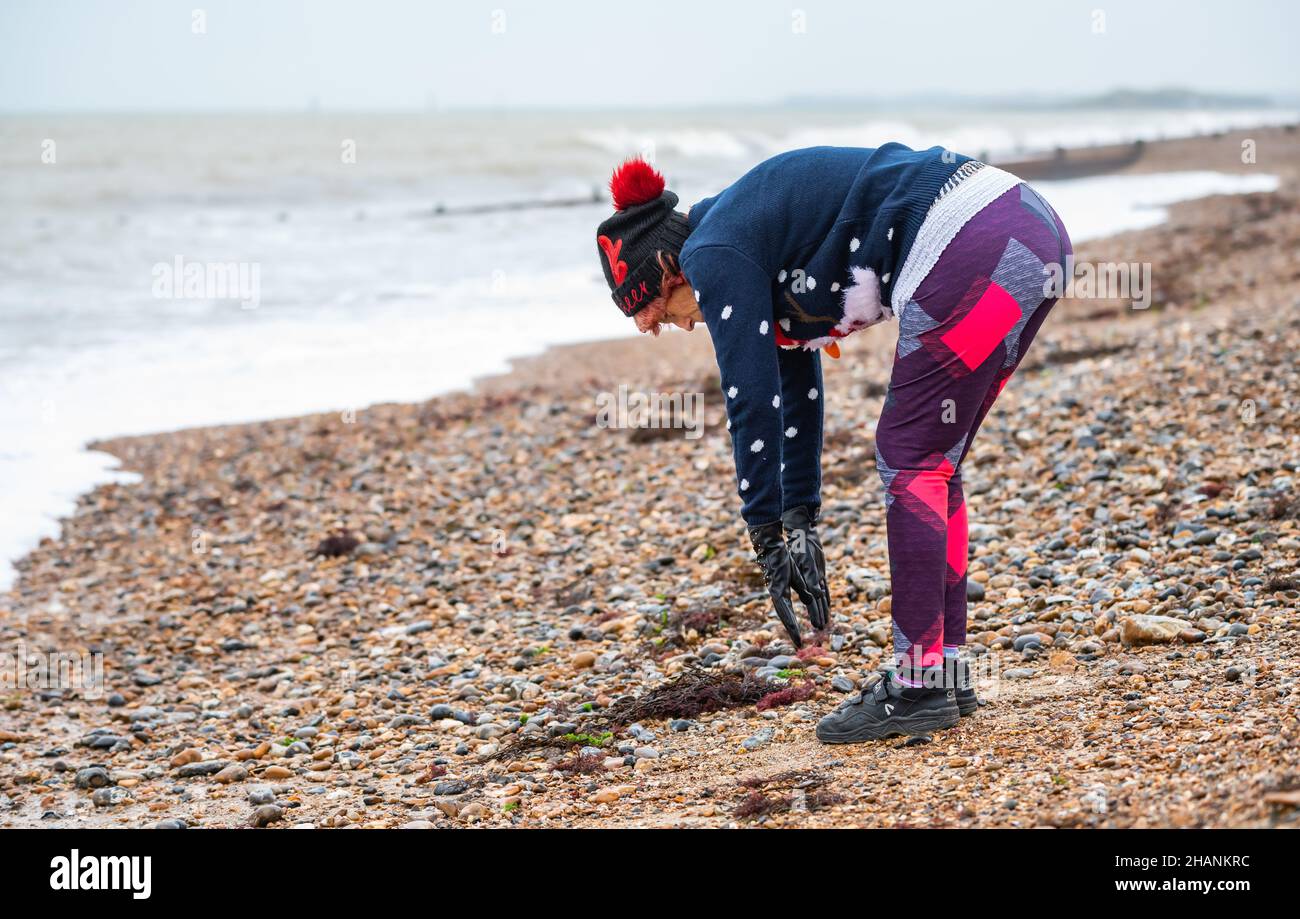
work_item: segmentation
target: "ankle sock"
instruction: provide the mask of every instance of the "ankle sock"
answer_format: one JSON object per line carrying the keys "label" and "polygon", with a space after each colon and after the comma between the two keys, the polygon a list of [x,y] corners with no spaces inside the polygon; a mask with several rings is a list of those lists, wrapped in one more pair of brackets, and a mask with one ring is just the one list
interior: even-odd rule
{"label": "ankle sock", "polygon": [[960,646],[955,646],[943,645],[943,657],[946,659],[959,657]]}
{"label": "ankle sock", "polygon": [[923,685],[921,681],[914,680],[901,676],[897,671],[894,675],[894,679],[897,685],[910,688],[919,688]]}

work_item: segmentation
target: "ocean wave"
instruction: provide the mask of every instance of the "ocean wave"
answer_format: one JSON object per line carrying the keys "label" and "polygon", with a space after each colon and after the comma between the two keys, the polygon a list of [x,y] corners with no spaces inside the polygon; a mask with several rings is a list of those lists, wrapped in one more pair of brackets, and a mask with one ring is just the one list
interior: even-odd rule
{"label": "ocean wave", "polygon": [[793,129],[656,129],[615,126],[580,130],[576,136],[580,142],[617,158],[642,153],[690,159],[755,160],[788,150],[820,145],[874,147],[893,141],[918,149],[938,145],[966,154],[996,159],[1047,153],[1060,147],[1084,147],[1196,136],[1251,127],[1300,123],[1300,111],[1289,109],[1131,111],[1102,113],[1082,109],[1058,111],[970,113],[912,119],[880,118],[855,121],[840,117],[818,121],[818,116],[807,116]]}

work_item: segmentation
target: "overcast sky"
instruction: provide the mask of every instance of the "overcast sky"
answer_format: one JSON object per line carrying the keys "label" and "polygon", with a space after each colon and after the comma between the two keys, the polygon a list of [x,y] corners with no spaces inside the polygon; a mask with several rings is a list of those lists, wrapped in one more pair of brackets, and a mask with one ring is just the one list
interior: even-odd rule
{"label": "overcast sky", "polygon": [[[0,110],[300,109],[314,102],[326,109],[417,109],[431,106],[653,106],[775,102],[792,95],[840,94],[882,96],[920,92],[1090,94],[1121,86],[1146,88],[1176,85],[1214,91],[1300,96],[1300,3],[1293,0],[1085,0],[646,0],[638,3],[613,0],[118,0],[0,0]],[[206,33],[194,33],[196,8],[204,13]]]}

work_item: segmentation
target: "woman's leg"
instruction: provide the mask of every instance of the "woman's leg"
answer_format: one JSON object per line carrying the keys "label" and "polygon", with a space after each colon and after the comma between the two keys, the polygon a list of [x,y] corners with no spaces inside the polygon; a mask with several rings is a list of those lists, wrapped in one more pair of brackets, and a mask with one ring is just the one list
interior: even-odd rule
{"label": "woman's leg", "polygon": [[968,521],[960,469],[960,465],[948,482],[948,526],[946,544],[946,568],[944,610],[943,648],[945,655],[952,654],[965,643],[967,618]]}
{"label": "woman's leg", "polygon": [[967,597],[968,529],[967,513],[962,485],[961,466],[984,419],[1010,378],[1056,300],[1050,298],[1043,301],[1035,310],[1020,335],[1016,359],[1011,366],[1003,368],[996,376],[967,435],[957,469],[949,482],[948,566],[945,599],[944,630],[944,654],[955,654],[957,649],[965,644],[968,608]]}
{"label": "woman's leg", "polygon": [[956,235],[900,315],[899,341],[890,384],[876,434],[877,467],[886,491],[895,651],[901,681],[920,682],[922,671],[942,664],[943,647],[965,641],[966,510],[959,469],[975,432],[1051,306],[1045,295],[1046,263],[1063,261],[1070,248],[1068,238],[1052,210],[1023,183],[984,208]]}
{"label": "woman's leg", "polygon": [[[966,511],[959,470],[960,459],[998,366],[992,359],[970,366],[953,367],[934,361],[922,339],[956,329],[967,316],[983,322],[974,308],[980,298],[945,297],[932,285],[924,303],[912,301],[900,319],[900,345],[876,434],[877,470],[885,486],[887,536],[891,572],[894,654],[901,682],[921,683],[923,670],[942,665],[944,645],[964,642],[964,622],[957,628],[957,610],[949,611],[960,583],[964,597],[966,562]],[[918,334],[917,325],[930,326]]]}

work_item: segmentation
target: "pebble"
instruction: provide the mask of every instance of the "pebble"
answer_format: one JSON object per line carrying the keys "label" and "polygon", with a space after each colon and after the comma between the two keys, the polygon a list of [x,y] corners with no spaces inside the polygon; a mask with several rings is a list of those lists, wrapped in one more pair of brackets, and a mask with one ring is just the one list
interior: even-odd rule
{"label": "pebble", "polygon": [[248,772],[243,766],[236,764],[232,764],[223,768],[214,775],[214,781],[223,784],[231,784],[244,781],[248,776]]}
{"label": "pebble", "polygon": [[741,747],[747,751],[754,751],[766,745],[771,741],[774,735],[774,730],[771,728],[763,728],[748,737],[741,743]]}
{"label": "pebble", "polygon": [[1119,624],[1121,639],[1126,646],[1142,645],[1175,641],[1189,625],[1183,620],[1167,616],[1139,614],[1123,618]]}
{"label": "pebble", "polygon": [[108,771],[102,767],[86,767],[77,771],[75,778],[75,784],[77,788],[86,789],[99,788],[113,784]]}
{"label": "pebble", "polygon": [[129,789],[118,787],[97,788],[92,795],[92,802],[96,808],[112,807],[129,800],[131,797]]}
{"label": "pebble", "polygon": [[634,790],[634,786],[613,786],[604,788],[598,790],[591,795],[590,800],[595,803],[612,803],[618,800],[625,795]]}
{"label": "pebble", "polygon": [[191,747],[181,751],[172,757],[169,764],[173,768],[178,768],[187,764],[202,761],[202,755],[196,750]]}
{"label": "pebble", "polygon": [[267,826],[271,823],[281,820],[283,816],[283,810],[280,806],[272,804],[268,804],[257,807],[254,812],[252,817],[251,824],[256,828],[261,828]]}
{"label": "pebble", "polygon": [[1013,649],[1019,653],[1029,648],[1041,648],[1042,644],[1042,636],[1036,633],[1028,633],[1016,637],[1013,642]]}

